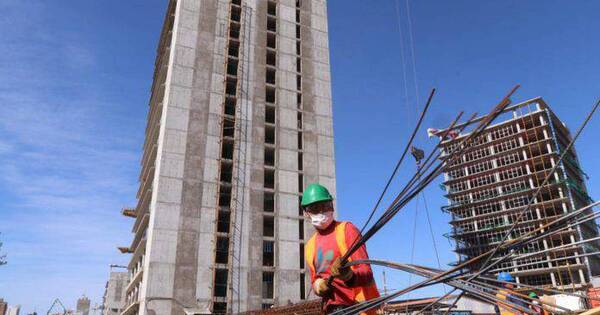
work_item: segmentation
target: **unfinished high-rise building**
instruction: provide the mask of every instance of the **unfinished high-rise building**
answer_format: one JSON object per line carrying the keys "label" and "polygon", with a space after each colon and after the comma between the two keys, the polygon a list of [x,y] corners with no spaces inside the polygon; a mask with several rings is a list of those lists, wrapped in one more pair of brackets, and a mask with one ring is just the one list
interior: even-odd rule
{"label": "unfinished high-rise building", "polygon": [[128,272],[117,272],[111,270],[108,280],[105,287],[105,291],[103,296],[102,309],[102,315],[119,315],[123,309],[125,304],[125,287],[128,282]]}
{"label": "unfinished high-rise building", "polygon": [[[568,129],[540,97],[508,107],[499,118],[499,122],[486,128],[447,170],[444,175],[444,184],[449,204],[442,209],[452,215],[452,232],[447,235],[456,241],[456,252],[461,262],[484,253],[500,243],[518,217],[526,208],[529,201],[555,165],[559,163],[558,168],[508,237],[512,239],[531,231],[565,214],[591,203],[584,182],[586,176],[580,167],[575,149],[570,150],[560,163],[560,157],[572,139]],[[591,221],[586,224],[568,228],[557,234],[529,244],[519,252],[516,258],[498,263],[490,272],[506,271],[511,273],[519,283],[568,289],[578,289],[588,285],[591,276],[600,273],[600,257],[586,254],[600,251],[599,242],[576,244],[582,240],[596,237],[598,233],[595,223]],[[470,133],[468,127],[459,137],[444,140],[441,145],[442,159],[458,147],[461,141]],[[517,257],[528,254],[522,259]],[[477,125],[478,120],[470,125]]]}
{"label": "unfinished high-rise building", "polygon": [[120,250],[131,255],[124,314],[182,314],[183,309],[207,308],[216,313],[237,313],[305,299],[310,288],[303,255],[304,242],[310,235],[312,227],[305,223],[299,204],[303,189],[309,182],[321,182],[335,193],[335,176],[326,0],[170,0],[158,46],[141,166],[136,207],[122,211],[124,215],[134,218],[132,242]]}

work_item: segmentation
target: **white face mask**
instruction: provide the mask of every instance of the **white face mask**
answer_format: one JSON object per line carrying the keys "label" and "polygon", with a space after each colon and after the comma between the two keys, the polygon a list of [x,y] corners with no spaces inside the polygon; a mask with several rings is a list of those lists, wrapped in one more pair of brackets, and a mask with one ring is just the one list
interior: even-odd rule
{"label": "white face mask", "polygon": [[327,211],[327,212],[316,214],[308,214],[311,220],[311,224],[316,228],[320,230],[326,229],[333,221],[333,211]]}

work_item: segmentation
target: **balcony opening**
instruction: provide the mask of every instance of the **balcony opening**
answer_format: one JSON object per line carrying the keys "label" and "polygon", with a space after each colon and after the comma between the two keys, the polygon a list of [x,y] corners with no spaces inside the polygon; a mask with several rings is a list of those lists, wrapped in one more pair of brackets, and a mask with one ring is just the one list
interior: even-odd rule
{"label": "balcony opening", "polygon": [[300,194],[301,192],[302,194],[304,185],[303,182],[303,176],[302,174],[298,174],[298,190]]}
{"label": "balcony opening", "polygon": [[276,101],[276,95],[275,91],[276,91],[274,87],[267,86],[265,90],[265,100],[267,103],[274,104]]}
{"label": "balcony opening", "polygon": [[300,255],[299,260],[300,269],[304,269],[305,267],[305,259],[304,252],[305,252],[304,248],[304,244],[302,243],[300,243],[299,246],[299,251]]}
{"label": "balcony opening", "polygon": [[264,152],[264,165],[266,166],[270,166],[274,167],[275,165],[275,149],[270,147],[265,147]]}
{"label": "balcony opening", "polygon": [[300,39],[300,35],[301,33],[300,29],[301,29],[300,25],[296,25],[296,38],[299,39]]}
{"label": "balcony opening", "polygon": [[275,69],[271,68],[267,68],[266,70],[266,74],[265,81],[267,84],[276,84],[276,73]]}
{"label": "balcony opening", "polygon": [[296,43],[296,53],[299,57],[301,54],[301,42],[298,40]]}
{"label": "balcony opening", "polygon": [[303,148],[303,143],[302,132],[298,132],[297,142],[298,150],[302,150]]}
{"label": "balcony opening", "polygon": [[230,211],[226,210],[220,210],[218,211],[217,230],[218,232],[227,233],[229,233],[230,225]]}
{"label": "balcony opening", "polygon": [[276,16],[277,14],[277,6],[275,2],[273,1],[269,1],[267,11],[269,15]]}
{"label": "balcony opening", "polygon": [[219,205],[220,207],[229,209],[231,201],[231,188],[226,186],[222,186],[220,187],[219,198]]}
{"label": "balcony opening", "polygon": [[297,58],[296,61],[296,71],[299,73],[301,73],[302,67],[301,67],[302,65],[301,58]]}
{"label": "balcony opening", "polygon": [[271,169],[265,169],[264,172],[264,188],[273,189],[275,188],[275,171]]}
{"label": "balcony opening", "polygon": [[275,197],[274,193],[268,192],[264,192],[263,207],[263,211],[266,212],[272,213],[274,212],[275,204]]}
{"label": "balcony opening", "polygon": [[300,23],[300,10],[298,9],[296,9],[296,23]]}
{"label": "balcony opening", "polygon": [[298,91],[300,91],[302,87],[302,80],[301,75],[297,75],[296,78],[296,87]]}
{"label": "balcony opening", "polygon": [[217,297],[226,297],[227,293],[227,286],[228,270],[226,269],[216,269],[215,273],[214,290],[214,296]]}
{"label": "balcony opening", "polygon": [[273,284],[274,280],[274,273],[272,272],[263,272],[262,279],[262,298],[267,299],[272,299],[273,297],[274,288]]}
{"label": "balcony opening", "polygon": [[267,19],[267,31],[272,32],[276,32],[277,30],[277,19],[274,17],[268,16]]}
{"label": "balcony opening", "polygon": [[221,315],[222,314],[226,314],[227,312],[227,303],[225,302],[214,302],[213,305],[213,313]]}
{"label": "balcony opening", "polygon": [[227,264],[228,262],[228,257],[229,251],[228,253],[229,245],[229,238],[227,237],[217,237],[216,246],[215,264],[216,263],[221,264]]}
{"label": "balcony opening", "polygon": [[299,112],[297,114],[297,127],[300,131],[302,128],[302,114],[303,113]]}
{"label": "balcony opening", "polygon": [[303,216],[304,214],[303,208],[301,204],[302,202],[302,195],[300,195],[298,199],[298,211],[299,209],[298,214],[299,216]]}
{"label": "balcony opening", "polygon": [[266,105],[265,108],[265,123],[271,124],[275,124],[276,111],[274,106]]}
{"label": "balcony opening", "polygon": [[240,33],[240,25],[236,23],[230,23],[229,37],[235,39],[239,39]]}
{"label": "balcony opening", "polygon": [[267,48],[269,48],[276,49],[276,35],[272,33],[267,33]]}
{"label": "balcony opening", "polygon": [[235,116],[236,104],[236,98],[228,96],[225,99],[225,104],[224,111],[225,115]]}
{"label": "balcony opening", "polygon": [[302,108],[302,95],[299,93],[297,93],[297,108],[300,109]]}
{"label": "balcony opening", "polygon": [[266,127],[265,125],[265,143],[268,144],[274,145],[275,143],[275,128],[276,127],[267,125]]}
{"label": "balcony opening", "polygon": [[263,236],[268,237],[274,237],[274,217],[270,216],[264,216],[263,219]]}
{"label": "balcony opening", "polygon": [[230,96],[234,96],[236,95],[237,87],[237,79],[229,77],[226,80],[226,94]]}
{"label": "balcony opening", "polygon": [[228,59],[227,68],[227,74],[233,76],[237,76],[238,70],[238,60],[230,58]]}
{"label": "balcony opening", "polygon": [[236,6],[232,6],[231,9],[231,20],[238,22],[242,21],[241,20],[241,7]]}
{"label": "balcony opening", "polygon": [[276,52],[272,50],[267,50],[266,53],[266,64],[272,66],[276,66]]}
{"label": "balcony opening", "polygon": [[229,139],[224,139],[223,142],[221,152],[221,157],[224,159],[229,159],[229,160],[233,159],[234,143]]}
{"label": "balcony opening", "polygon": [[274,266],[274,242],[272,241],[263,241],[263,266]]}
{"label": "balcony opening", "polygon": [[241,6],[241,0],[232,0],[232,4],[239,6]]}
{"label": "balcony opening", "polygon": [[301,6],[301,0],[296,0],[296,8],[300,8]]}
{"label": "balcony opening", "polygon": [[[302,240],[304,239],[304,220],[302,219],[301,218],[298,222],[298,227],[299,239]],[[304,258],[302,256],[301,261],[301,268],[304,268],[303,265]],[[303,255],[303,252],[301,252],[301,255]]]}
{"label": "balcony opening", "polygon": [[303,169],[303,154],[304,153],[300,152],[298,154],[298,170],[302,171]]}
{"label": "balcony opening", "polygon": [[225,118],[223,121],[223,133],[222,131],[223,137],[228,137],[232,138],[234,137],[235,125],[234,121],[231,119]]}
{"label": "balcony opening", "polygon": [[224,161],[221,162],[220,171],[220,181],[223,183],[231,183],[232,179],[232,175],[233,167],[232,163]]}
{"label": "balcony opening", "polygon": [[271,303],[262,303],[261,305],[261,309],[264,310],[268,310],[272,308],[273,306],[273,304]]}
{"label": "balcony opening", "polygon": [[300,275],[300,297],[303,301],[304,300],[306,299],[305,282],[305,275],[306,274],[302,273]]}
{"label": "balcony opening", "polygon": [[240,45],[238,41],[230,40],[229,42],[228,51],[228,55],[231,57],[235,57],[236,59],[239,55],[239,45]]}

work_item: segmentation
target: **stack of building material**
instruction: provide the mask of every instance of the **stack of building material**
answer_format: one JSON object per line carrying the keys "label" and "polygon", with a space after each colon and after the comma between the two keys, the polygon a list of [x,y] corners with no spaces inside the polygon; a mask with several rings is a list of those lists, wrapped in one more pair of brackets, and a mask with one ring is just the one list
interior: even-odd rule
{"label": "stack of building material", "polygon": [[321,300],[309,300],[311,301],[302,302],[285,306],[275,307],[269,309],[254,311],[249,311],[242,314],[248,315],[271,314],[293,314],[312,315],[316,315],[321,314]]}

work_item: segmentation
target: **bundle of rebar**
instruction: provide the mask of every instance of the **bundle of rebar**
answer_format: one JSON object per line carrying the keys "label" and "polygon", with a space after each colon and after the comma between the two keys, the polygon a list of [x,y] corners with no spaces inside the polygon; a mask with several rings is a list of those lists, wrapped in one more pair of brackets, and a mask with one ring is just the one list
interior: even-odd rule
{"label": "bundle of rebar", "polygon": [[[463,123],[458,124],[463,114],[459,113],[446,129],[438,132],[439,142],[426,156],[422,156],[417,170],[374,223],[365,231],[388,190],[412,144],[435,94],[435,89],[432,90],[415,127],[392,173],[361,230],[361,236],[355,240],[342,258],[342,263],[347,267],[359,264],[379,265],[404,271],[425,278],[423,281],[372,300],[362,302],[332,313],[338,315],[355,314],[376,308],[402,295],[424,287],[444,283],[454,288],[423,308],[419,313],[423,312],[458,290],[460,293],[446,312],[451,310],[462,296],[470,296],[478,299],[518,313],[536,315],[534,308],[538,307],[547,311],[570,313],[569,309],[541,299],[528,297],[517,291],[507,287],[507,282],[496,279],[489,271],[499,272],[507,268],[493,267],[510,258],[517,262],[544,254],[552,249],[520,254],[519,251],[531,243],[597,219],[600,215],[592,210],[600,202],[596,202],[576,210],[570,212],[513,239],[508,238],[535,202],[536,198],[549,183],[559,165],[569,152],[600,104],[600,100],[595,104],[554,166],[546,175],[544,180],[533,193],[525,207],[519,211],[516,220],[510,224],[500,243],[484,253],[459,263],[448,271],[416,265],[390,262],[379,260],[357,260],[349,262],[351,255],[369,240],[436,178],[456,162],[469,147],[475,145],[478,138],[511,103],[510,98],[520,86],[516,84],[487,115],[476,119],[476,113]],[[314,314],[321,304],[313,303],[285,308],[261,311],[261,315],[267,312],[281,314]],[[468,134],[458,138],[456,146],[444,153],[444,159],[438,149],[450,133],[460,134],[468,125],[478,123]],[[514,286],[531,289],[539,292],[556,293],[554,289],[537,287],[513,282]],[[559,249],[600,240],[599,236],[558,247]],[[564,294],[585,297],[576,293],[559,291]],[[578,257],[600,254],[596,252],[578,255]],[[332,285],[332,277],[327,282]],[[557,260],[570,258],[557,258]]]}
{"label": "bundle of rebar", "polygon": [[[455,288],[430,304],[433,305],[458,290],[462,291],[459,298],[464,294],[476,296],[491,303],[499,304],[506,308],[519,312],[533,314],[532,310],[521,305],[537,305],[545,309],[561,309],[561,307],[544,302],[516,295],[521,304],[510,302],[506,299],[499,301],[495,294],[506,289],[502,283],[491,281],[492,277],[485,275],[492,267],[509,258],[522,259],[542,254],[546,251],[517,255],[517,251],[532,242],[574,226],[596,219],[600,215],[593,213],[584,214],[598,202],[565,215],[533,231],[511,240],[509,236],[533,204],[535,199],[548,184],[550,179],[585,127],[600,104],[600,99],[594,106],[556,164],[529,200],[526,207],[520,212],[499,244],[487,252],[472,258],[447,271],[435,270],[418,266],[386,263],[385,266],[399,269],[428,278],[423,281],[396,292],[354,305],[333,314],[354,314],[375,308],[397,297],[420,288],[440,283],[445,283]],[[455,149],[447,152],[444,160],[439,159],[441,152],[432,160],[436,150],[445,139],[449,131],[461,131],[472,122],[473,118],[456,128],[455,126],[462,113],[440,135],[440,144],[434,148],[425,160],[421,169],[417,171],[397,195],[381,216],[360,238],[356,240],[342,259],[347,266],[363,263],[372,263],[376,261],[356,261],[348,263],[349,257],[373,236],[419,193],[459,157],[506,108],[510,103],[510,97],[519,86],[517,85],[486,115],[482,119],[478,119],[479,123],[469,134],[461,139]],[[409,147],[412,143],[412,136],[382,194],[386,191]],[[478,263],[483,266],[480,270],[470,273],[463,272]],[[431,101],[433,90],[417,125],[416,129],[420,128],[420,122]],[[571,246],[597,240],[600,238],[593,238],[564,246]],[[381,195],[369,217],[369,222],[382,198]],[[500,257],[496,255],[507,252]],[[570,311],[563,308],[562,311]]]}

